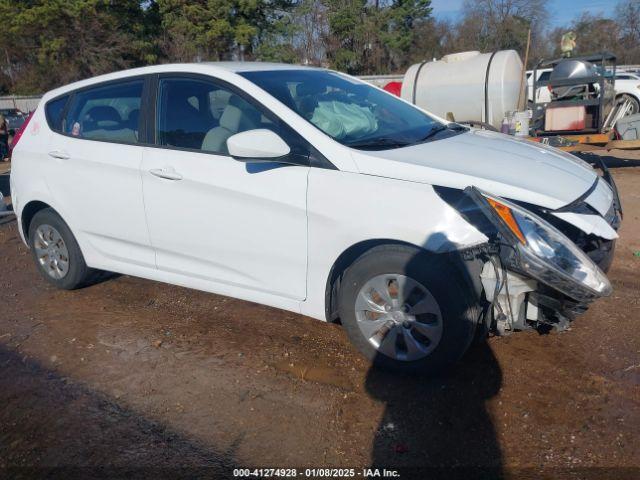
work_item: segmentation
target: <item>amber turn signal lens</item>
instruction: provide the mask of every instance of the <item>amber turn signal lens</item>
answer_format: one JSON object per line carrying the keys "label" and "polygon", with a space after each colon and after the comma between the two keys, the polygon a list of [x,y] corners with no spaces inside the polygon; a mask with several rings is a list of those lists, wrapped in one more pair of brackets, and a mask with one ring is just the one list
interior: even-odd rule
{"label": "amber turn signal lens", "polygon": [[490,198],[486,198],[489,203],[492,207],[518,239],[523,245],[526,245],[526,240],[512,213],[510,208]]}

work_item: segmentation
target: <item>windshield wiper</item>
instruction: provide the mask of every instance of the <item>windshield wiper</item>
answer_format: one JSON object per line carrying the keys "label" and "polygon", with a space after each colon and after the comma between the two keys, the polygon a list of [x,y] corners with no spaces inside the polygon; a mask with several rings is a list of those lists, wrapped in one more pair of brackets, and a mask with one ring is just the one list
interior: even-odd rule
{"label": "windshield wiper", "polygon": [[451,123],[447,125],[447,127],[448,129],[456,131],[466,131],[470,129],[468,127],[458,123]]}
{"label": "windshield wiper", "polygon": [[445,125],[439,124],[440,125],[435,125],[419,142],[423,142],[431,138],[440,132],[441,132],[448,129],[449,128]]}
{"label": "windshield wiper", "polygon": [[468,130],[468,128],[462,125],[455,123],[445,124],[439,124],[433,127],[418,143],[426,141],[434,136],[439,133],[445,130],[462,131]]}
{"label": "windshield wiper", "polygon": [[351,148],[364,149],[373,148],[371,149],[380,148],[397,148],[409,145],[411,142],[405,142],[395,139],[387,137],[380,137],[372,139],[355,142],[347,143],[346,145]]}
{"label": "windshield wiper", "polygon": [[398,148],[424,142],[436,135],[436,134],[445,130],[464,131],[468,130],[468,128],[456,123],[452,123],[448,124],[438,124],[432,127],[426,136],[416,142],[398,140],[390,137],[381,137],[349,143],[345,143],[348,147],[362,149],[375,149]]}

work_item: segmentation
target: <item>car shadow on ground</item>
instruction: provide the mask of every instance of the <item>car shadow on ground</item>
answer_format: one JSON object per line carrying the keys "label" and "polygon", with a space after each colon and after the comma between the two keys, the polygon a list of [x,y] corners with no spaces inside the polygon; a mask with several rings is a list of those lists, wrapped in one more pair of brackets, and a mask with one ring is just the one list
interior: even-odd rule
{"label": "car shadow on ground", "polygon": [[5,346],[0,345],[0,426],[0,471],[12,478],[233,478],[234,451],[217,452],[209,446],[200,445],[154,420],[143,416],[111,398],[42,365]]}
{"label": "car shadow on ground", "polygon": [[[404,478],[435,478],[494,479],[503,477],[502,455],[493,422],[487,407],[488,401],[500,391],[502,384],[502,371],[487,341],[483,322],[484,314],[482,309],[467,310],[460,322],[474,322],[475,339],[461,359],[438,376],[432,377],[414,374],[393,374],[375,367],[368,370],[365,386],[370,396],[385,404],[385,409],[374,439],[372,450],[372,465],[378,468],[399,466]],[[459,283],[442,277],[446,275],[456,276],[454,272],[440,271],[439,263],[421,255],[412,256],[403,269],[405,274],[417,279],[425,269],[432,269],[427,277],[438,284],[426,285],[432,293],[439,295],[440,309],[448,302],[457,302],[456,307],[468,308],[476,304],[475,294],[449,290],[465,284],[472,292],[480,286],[473,287],[472,273],[485,259],[470,263],[464,259],[454,241],[441,231],[428,236],[423,245],[428,252],[450,251],[434,255],[447,255],[448,264],[464,276]],[[443,328],[458,329],[445,319]],[[382,364],[383,360],[376,357],[373,364]]]}
{"label": "car shadow on ground", "polygon": [[501,369],[486,341],[475,342],[459,364],[442,377],[424,378],[387,373],[375,368],[369,371],[366,381],[367,392],[374,398],[385,403],[385,410],[375,437],[372,453],[372,465],[378,468],[400,466],[401,472],[409,478],[414,474],[423,478],[458,478],[457,474],[465,479],[482,478],[502,478],[502,455],[493,423],[486,406],[487,401],[499,392],[502,382]]}

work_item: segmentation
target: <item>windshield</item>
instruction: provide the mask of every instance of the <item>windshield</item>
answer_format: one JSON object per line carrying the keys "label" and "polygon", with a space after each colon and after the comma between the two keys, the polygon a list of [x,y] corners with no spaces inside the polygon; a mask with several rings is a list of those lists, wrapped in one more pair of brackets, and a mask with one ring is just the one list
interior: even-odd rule
{"label": "windshield", "polygon": [[243,72],[239,74],[261,87],[332,138],[347,146],[362,149],[383,149],[396,148],[425,141],[450,128],[421,111],[390,95],[371,86],[335,72],[320,70],[296,70]]}

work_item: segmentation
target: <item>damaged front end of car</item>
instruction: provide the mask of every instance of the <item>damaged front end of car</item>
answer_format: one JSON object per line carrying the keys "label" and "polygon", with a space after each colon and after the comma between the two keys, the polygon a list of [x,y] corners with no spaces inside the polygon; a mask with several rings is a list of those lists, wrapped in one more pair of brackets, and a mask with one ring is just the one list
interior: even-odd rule
{"label": "damaged front end of car", "polygon": [[[485,322],[488,329],[500,335],[529,328],[546,329],[552,327],[562,330],[595,299],[610,295],[612,287],[605,273],[611,263],[617,234],[613,231],[613,238],[602,238],[590,231],[588,226],[582,231],[552,211],[507,200],[472,186],[454,194],[448,189],[438,188],[439,194],[489,239],[487,243],[463,252],[465,259],[475,264],[475,271],[479,275],[486,306]],[[616,192],[612,201],[612,218],[606,218],[607,225],[613,229],[619,226],[621,211]],[[582,208],[581,201],[570,208]],[[610,189],[615,193],[615,184]]]}

